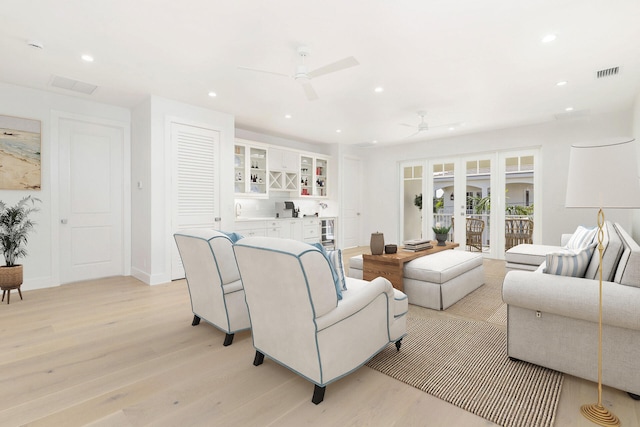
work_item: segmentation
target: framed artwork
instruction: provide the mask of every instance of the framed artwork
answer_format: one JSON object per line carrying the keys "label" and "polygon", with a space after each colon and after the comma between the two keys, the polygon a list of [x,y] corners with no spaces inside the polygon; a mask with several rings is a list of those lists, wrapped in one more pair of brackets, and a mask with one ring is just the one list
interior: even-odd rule
{"label": "framed artwork", "polygon": [[23,190],[41,190],[41,122],[36,120],[0,115],[0,189]]}

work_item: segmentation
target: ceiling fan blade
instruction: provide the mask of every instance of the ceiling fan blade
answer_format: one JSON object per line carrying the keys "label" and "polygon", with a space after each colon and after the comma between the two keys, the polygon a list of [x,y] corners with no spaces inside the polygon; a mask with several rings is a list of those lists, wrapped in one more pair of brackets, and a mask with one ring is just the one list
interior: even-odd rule
{"label": "ceiling fan blade", "polygon": [[416,132],[404,138],[405,139],[411,138],[419,134],[421,132],[419,131]]}
{"label": "ceiling fan blade", "polygon": [[415,125],[404,123],[400,123],[399,125],[408,127],[417,128],[417,126]]}
{"label": "ceiling fan blade", "polygon": [[265,70],[250,67],[242,66],[238,66],[238,70],[239,69],[258,72],[272,74],[287,77],[292,77],[291,75],[283,73]]}
{"label": "ceiling fan blade", "polygon": [[335,72],[358,65],[360,63],[353,57],[348,57],[343,59],[324,66],[312,71],[307,73],[309,78],[313,78],[317,77],[334,72]]}
{"label": "ceiling fan blade", "polygon": [[311,101],[318,100],[319,98],[313,87],[310,82],[307,79],[306,81],[301,83],[301,85],[303,89],[308,100]]}
{"label": "ceiling fan blade", "polygon": [[429,126],[429,128],[439,128],[443,127],[454,128],[458,127],[462,124],[460,123],[451,123],[449,124],[445,124],[433,126]]}

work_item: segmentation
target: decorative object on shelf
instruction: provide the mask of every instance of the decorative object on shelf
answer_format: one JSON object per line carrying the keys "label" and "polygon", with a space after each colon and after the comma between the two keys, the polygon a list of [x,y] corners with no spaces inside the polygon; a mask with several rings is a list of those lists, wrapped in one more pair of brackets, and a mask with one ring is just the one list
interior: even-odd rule
{"label": "decorative object on shelf", "polygon": [[387,244],[389,245],[385,245],[384,249],[386,254],[395,254],[397,251],[397,245],[393,244]]}
{"label": "decorative object on shelf", "polygon": [[39,199],[28,196],[21,199],[15,206],[7,206],[4,202],[0,201],[0,245],[5,261],[5,266],[0,266],[0,288],[3,292],[2,301],[8,292],[7,305],[10,301],[10,290],[17,289],[22,300],[22,296],[20,288],[23,281],[23,266],[15,264],[16,259],[27,255],[25,247],[28,235],[32,230],[35,224],[29,217],[31,213],[38,211],[34,204],[39,201]]}
{"label": "decorative object on shelf", "polygon": [[379,255],[383,254],[384,248],[384,238],[383,233],[376,232],[371,234],[370,244],[371,254],[374,255]]}
{"label": "decorative object on shelf", "polygon": [[[571,145],[565,206],[571,208],[597,208],[599,266],[598,270],[599,282],[598,379],[598,398],[597,403],[583,405],[580,410],[584,417],[601,426],[619,426],[620,422],[617,416],[610,412],[602,403],[602,324],[603,304],[602,263],[604,248],[603,244],[604,234],[603,227],[605,220],[603,208],[640,208],[640,188],[638,177],[637,155],[633,138],[616,138],[593,145]],[[624,183],[624,188],[620,188],[620,183]]]}
{"label": "decorative object on shelf", "polygon": [[436,223],[434,227],[432,227],[433,232],[434,231],[437,242],[437,246],[446,246],[446,241],[448,237],[448,234],[451,228],[451,226],[443,226],[439,223]]}

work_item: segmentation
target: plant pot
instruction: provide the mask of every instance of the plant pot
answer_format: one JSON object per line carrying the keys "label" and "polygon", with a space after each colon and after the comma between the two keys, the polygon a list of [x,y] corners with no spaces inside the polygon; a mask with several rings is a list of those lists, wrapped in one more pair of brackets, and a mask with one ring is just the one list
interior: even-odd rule
{"label": "plant pot", "polygon": [[13,289],[17,288],[22,284],[23,280],[23,265],[16,265],[10,267],[4,266],[0,266],[0,286],[3,290],[5,289]]}
{"label": "plant pot", "polygon": [[446,246],[446,240],[448,236],[448,234],[436,234],[437,246]]}

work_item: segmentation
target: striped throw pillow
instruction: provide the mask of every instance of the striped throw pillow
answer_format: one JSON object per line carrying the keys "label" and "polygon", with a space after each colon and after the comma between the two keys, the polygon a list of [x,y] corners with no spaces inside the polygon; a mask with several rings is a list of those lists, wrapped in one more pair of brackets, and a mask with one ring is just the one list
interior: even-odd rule
{"label": "striped throw pillow", "polygon": [[347,290],[346,282],[345,277],[345,272],[343,263],[341,249],[335,250],[327,250],[326,252],[329,259],[332,264],[340,282],[343,290]]}
{"label": "striped throw pillow", "polygon": [[558,252],[550,253],[546,255],[546,267],[543,273],[558,275],[583,278],[584,277],[597,243],[593,243],[586,247],[578,249],[564,249]]}
{"label": "striped throw pillow", "polygon": [[596,236],[597,232],[597,227],[592,227],[590,228],[582,226],[578,226],[576,230],[572,235],[570,239],[567,243],[565,247],[567,249],[579,249],[587,247],[592,244]]}

